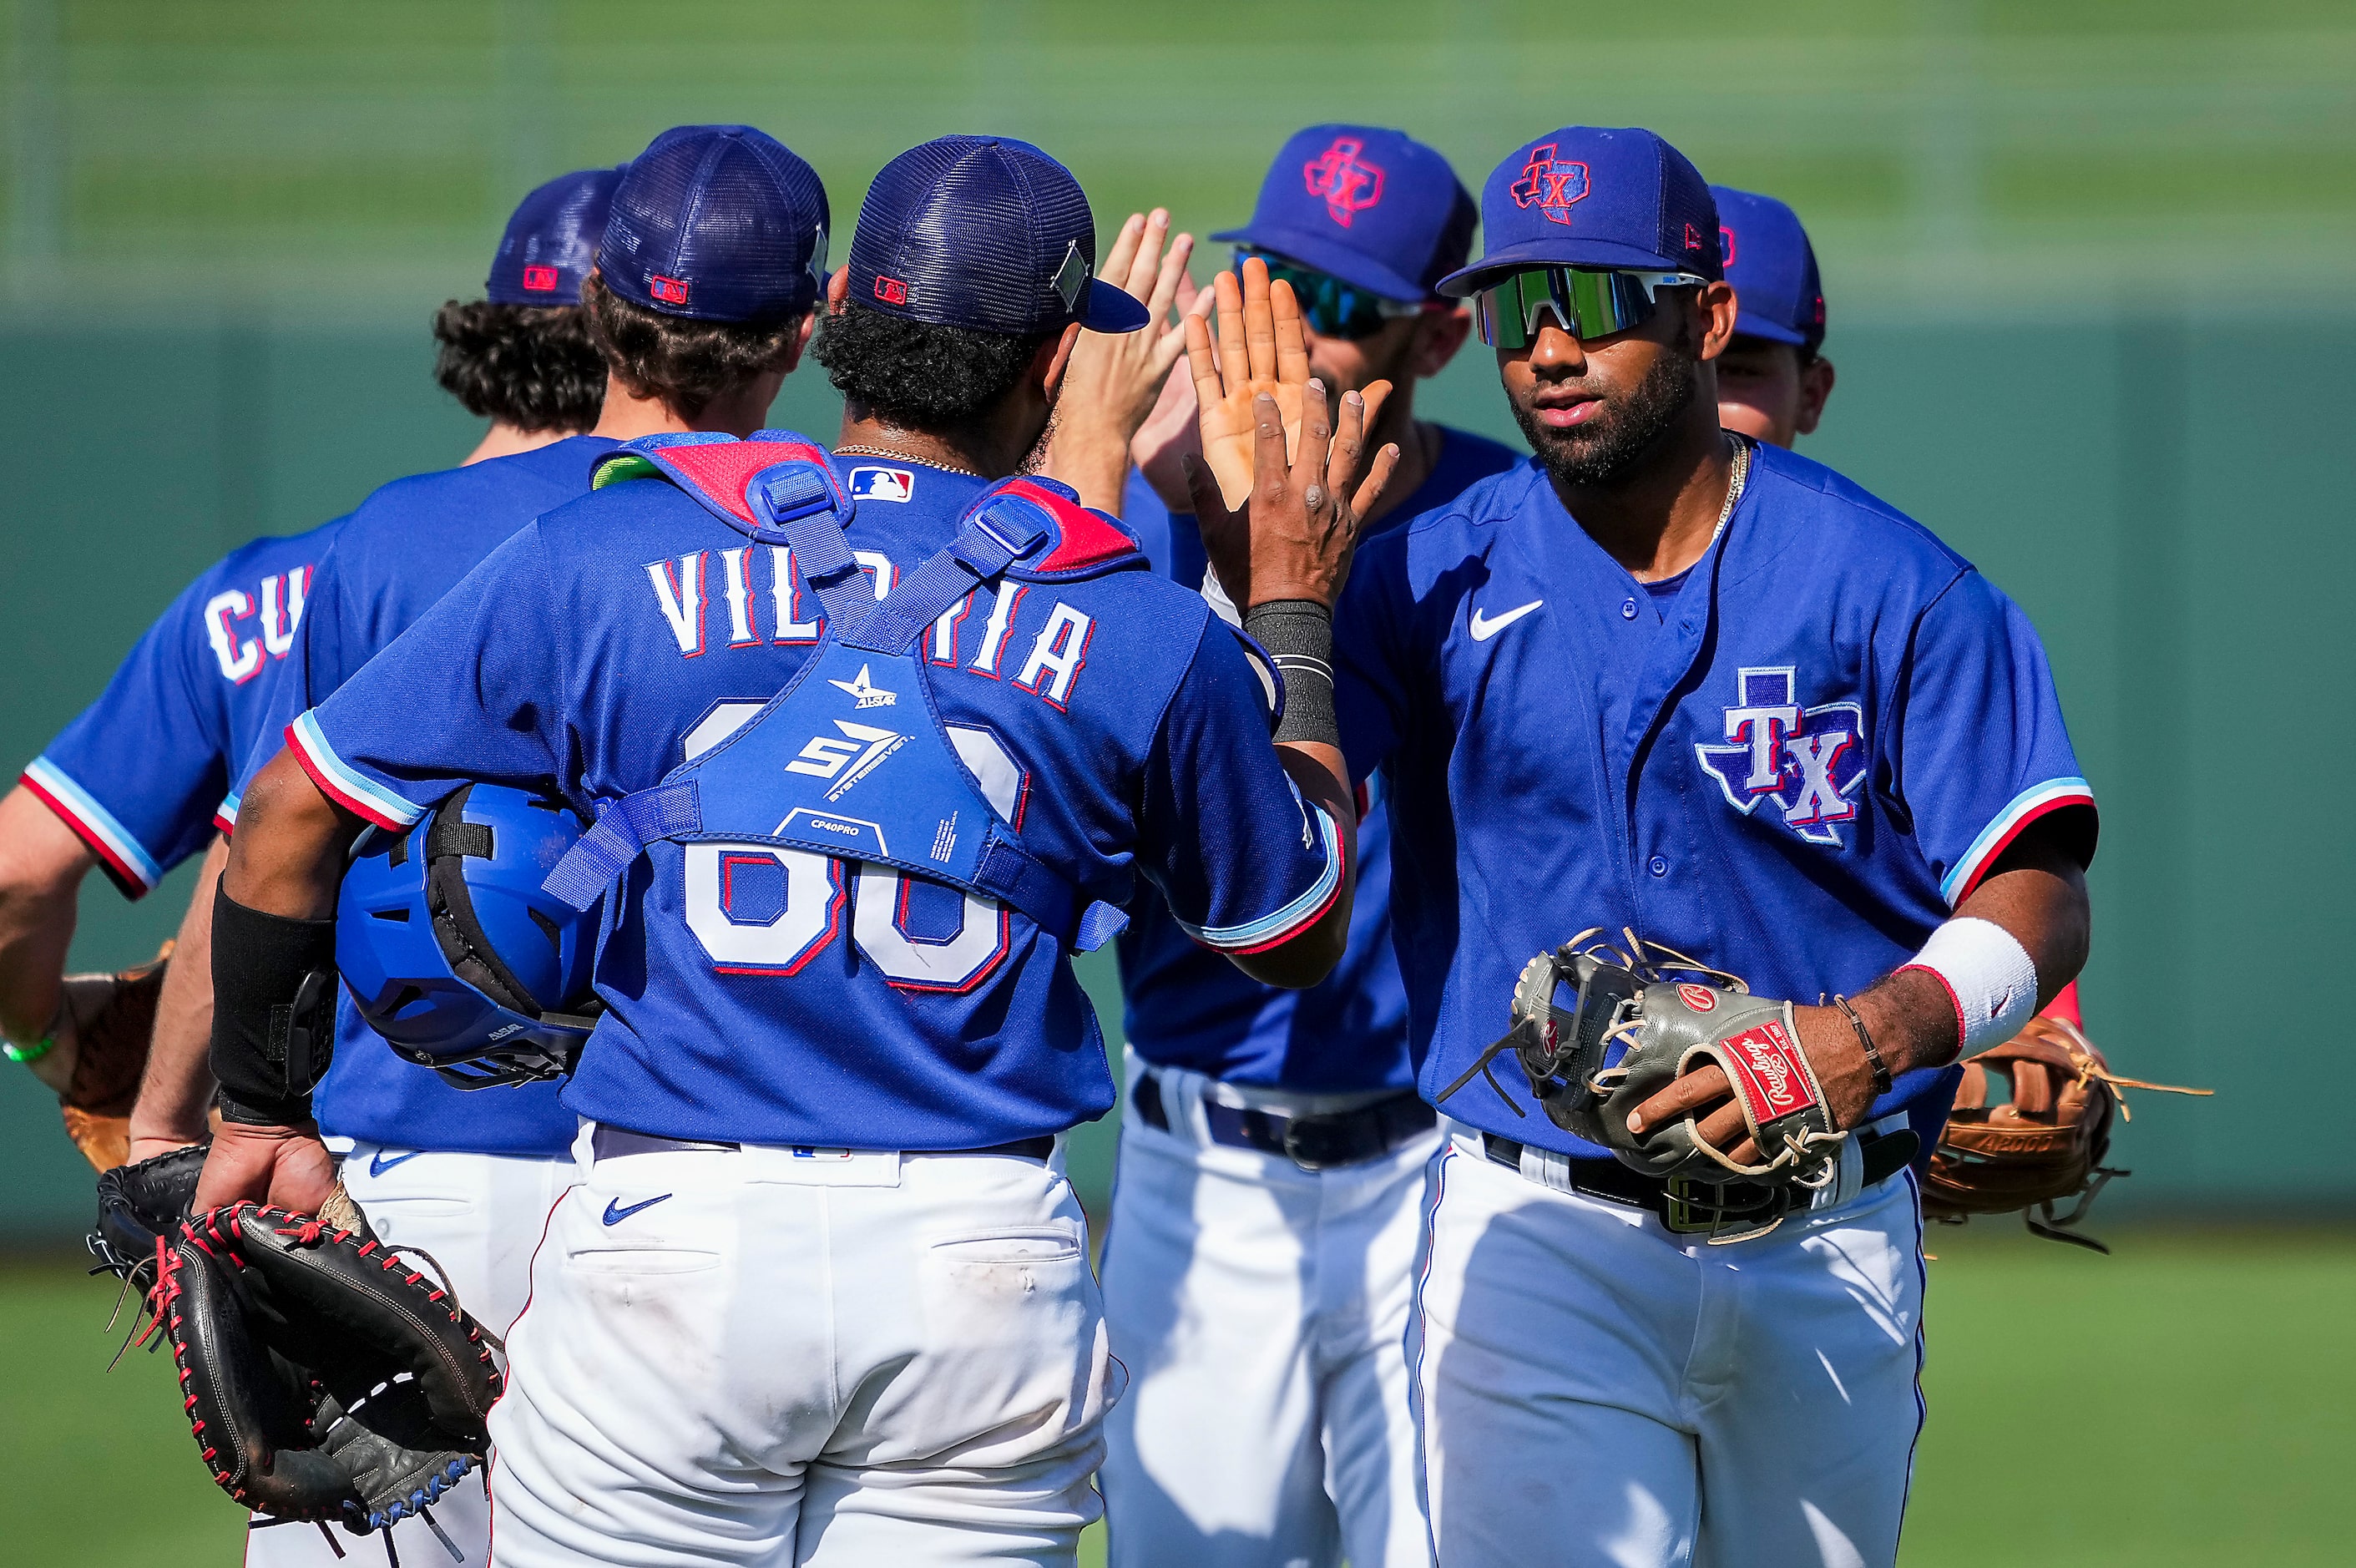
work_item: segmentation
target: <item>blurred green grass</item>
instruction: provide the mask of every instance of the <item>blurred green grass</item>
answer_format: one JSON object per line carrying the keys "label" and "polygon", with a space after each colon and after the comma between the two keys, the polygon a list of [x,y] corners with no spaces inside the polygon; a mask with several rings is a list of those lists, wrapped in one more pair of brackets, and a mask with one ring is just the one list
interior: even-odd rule
{"label": "blurred green grass", "polygon": [[[1933,1414],[1922,1444],[1902,1562],[1909,1568],[2000,1563],[2026,1568],[2149,1568],[2262,1562],[2281,1568],[2349,1561],[2341,1512],[2346,1457],[2356,1446],[2356,1361],[2345,1346],[2346,1305],[2356,1287],[2356,1230],[2118,1231],[2110,1260],[2029,1240],[2002,1222],[1933,1232],[1926,1391]],[[175,1410],[168,1359],[133,1352],[111,1376],[102,1370],[117,1339],[101,1331],[113,1291],[66,1258],[0,1262],[0,1461],[12,1484],[0,1491],[0,1559],[108,1568],[228,1561],[239,1549],[239,1515],[206,1479]]]}

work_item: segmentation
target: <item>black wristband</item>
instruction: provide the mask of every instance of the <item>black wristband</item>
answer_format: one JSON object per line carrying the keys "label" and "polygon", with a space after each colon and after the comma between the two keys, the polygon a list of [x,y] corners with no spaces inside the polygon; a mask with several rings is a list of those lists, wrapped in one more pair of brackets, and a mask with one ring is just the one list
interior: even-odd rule
{"label": "black wristband", "polygon": [[241,905],[220,886],[216,890],[211,940],[214,1012],[210,1060],[224,1121],[263,1125],[296,1125],[310,1118],[312,1089],[326,1072],[333,1052],[336,985],[334,919],[308,920],[273,915]]}
{"label": "black wristband", "polygon": [[1275,736],[1276,741],[1319,743],[1340,747],[1333,661],[1333,622],[1331,607],[1313,600],[1290,599],[1258,603],[1244,613],[1244,630],[1267,650],[1284,678],[1284,707]]}

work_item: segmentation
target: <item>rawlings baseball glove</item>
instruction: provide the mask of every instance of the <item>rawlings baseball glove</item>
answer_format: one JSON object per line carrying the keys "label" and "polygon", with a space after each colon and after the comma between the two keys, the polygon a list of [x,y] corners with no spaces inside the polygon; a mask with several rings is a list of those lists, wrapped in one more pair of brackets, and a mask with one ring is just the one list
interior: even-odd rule
{"label": "rawlings baseball glove", "polygon": [[[2120,1090],[2128,1087],[2205,1097],[2214,1091],[2149,1083],[2114,1075],[2101,1052],[2078,1029],[2062,1019],[2040,1015],[2012,1039],[1968,1058],[1953,1111],[1921,1188],[1925,1217],[1944,1223],[1964,1224],[1972,1214],[2022,1212],[2027,1228],[2037,1235],[2108,1253],[2106,1245],[2075,1230],[2107,1182],[2131,1173],[2105,1166],[2114,1108],[2123,1121],[2131,1119]],[[2009,1102],[1990,1104],[1991,1087],[1999,1073],[2010,1082]],[[2056,1205],[2074,1199],[2068,1213],[2056,1215]]]}
{"label": "rawlings baseball glove", "polygon": [[481,1461],[488,1447],[485,1421],[502,1381],[481,1332],[444,1289],[374,1238],[353,1208],[354,1227],[246,1201],[174,1221],[192,1196],[203,1150],[181,1150],[102,1177],[100,1230],[91,1243],[102,1262],[147,1293],[148,1338],[167,1337],[177,1367],[187,1416],[209,1473],[234,1499],[275,1521],[337,1522],[355,1535],[383,1530],[413,1514],[442,1534],[427,1509]]}
{"label": "rawlings baseball glove", "polygon": [[[1497,1055],[1513,1053],[1538,1102],[1558,1127],[1612,1151],[1623,1165],[1668,1183],[1673,1200],[1695,1213],[1708,1215],[1714,1240],[1730,1241],[1764,1234],[1809,1196],[1837,1180],[1846,1132],[1836,1127],[1812,1065],[1799,1045],[1791,1003],[1752,997],[1740,979],[1625,931],[1625,949],[1601,942],[1592,929],[1525,966],[1513,1003],[1514,1027],[1439,1097],[1443,1101],[1481,1074],[1517,1114],[1524,1113],[1489,1071]],[[1637,1136],[1626,1128],[1630,1112],[1687,1073],[1714,1063],[1724,1071],[1759,1156],[1746,1165],[1702,1138],[1693,1115]],[[1554,1001],[1562,988],[1577,995],[1568,1011]]]}
{"label": "rawlings baseball glove", "polygon": [[123,1165],[128,1156],[128,1122],[146,1063],[162,986],[173,944],[167,941],[153,961],[112,974],[93,973],[65,976],[61,1007],[73,1054],[66,1084],[59,1096],[67,1133],[95,1168],[102,1172]]}

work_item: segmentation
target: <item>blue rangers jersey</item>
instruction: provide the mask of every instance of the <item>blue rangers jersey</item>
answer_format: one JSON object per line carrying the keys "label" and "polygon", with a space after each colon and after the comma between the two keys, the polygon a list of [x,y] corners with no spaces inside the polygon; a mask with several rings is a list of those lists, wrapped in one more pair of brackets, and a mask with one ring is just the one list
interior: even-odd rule
{"label": "blue rangers jersey", "polygon": [[198,576],[144,634],[101,695],[24,772],[22,782],[84,840],[112,880],[130,898],[141,897],[178,863],[207,847],[237,766],[270,723],[278,693],[300,683],[294,672],[316,564],[342,524],[340,519],[297,536],[257,538]]}
{"label": "blue rangers jersey", "polygon": [[[1318,919],[1344,886],[1340,836],[1294,789],[1269,745],[1262,675],[1202,599],[1146,572],[1128,534],[1044,480],[1024,492],[1052,525],[1044,550],[943,609],[915,641],[924,681],[884,660],[819,667],[811,693],[837,705],[785,768],[847,792],[821,826],[851,836],[833,858],[746,834],[743,843],[659,839],[627,866],[599,955],[595,984],[607,1007],[562,1098],[580,1115],[659,1135],[828,1147],[958,1150],[1057,1132],[1109,1109],[1113,1090],[1096,1022],[1067,960],[1071,933],[1031,898],[997,899],[909,870],[923,854],[967,853],[951,800],[929,844],[894,840],[894,861],[858,858],[876,839],[858,816],[900,768],[956,752],[956,792],[987,800],[992,835],[1009,837],[1077,903],[1125,904],[1142,871],[1200,942],[1236,952],[1280,944]],[[558,793],[586,813],[652,789],[689,758],[722,757],[732,736],[801,673],[827,632],[827,609],[746,498],[781,452],[811,453],[799,437],[770,432],[754,441],[666,446],[662,456],[700,479],[625,478],[531,523],[291,733],[297,755],[330,795],[381,825],[404,826],[461,781],[481,779]],[[879,601],[950,541],[983,481],[928,467],[862,463],[841,477],[857,500],[848,553]],[[731,801],[716,790],[701,802],[706,822]]]}
{"label": "blue rangers jersey", "polygon": [[[1389,832],[1376,780],[1359,830],[1355,898],[1347,953],[1327,980],[1304,992],[1262,985],[1191,940],[1157,897],[1139,898],[1119,943],[1127,1040],[1147,1061],[1188,1069],[1233,1082],[1324,1092],[1408,1088],[1415,1079],[1407,1047],[1407,1001],[1392,944],[1388,912]],[[1444,427],[1441,452],[1421,484],[1381,521],[1377,532],[1387,532],[1451,501],[1471,484],[1524,461],[1521,454],[1484,437]],[[1203,582],[1207,563],[1194,517],[1169,512],[1141,478],[1132,473],[1123,516],[1159,570],[1190,588]]]}
{"label": "blue rangers jersey", "polygon": [[[1392,908],[1423,1093],[1433,1097],[1506,1029],[1515,978],[1531,957],[1589,927],[1627,928],[1746,978],[1755,993],[1815,1004],[1822,993],[1856,992],[1912,956],[2029,823],[2048,820],[2082,860],[2092,857],[2096,823],[2039,639],[2019,608],[1926,530],[1828,469],[1780,448],[1753,446],[1748,483],[1726,527],[1668,597],[1649,594],[1573,521],[1535,464],[1481,483],[1451,506],[1361,548],[1336,620],[1341,716],[1354,771],[1383,770],[1393,832]],[[1606,1155],[1476,1079],[1441,1109],[1482,1129],[1584,1158]],[[1901,1077],[1873,1112],[1944,1114],[1957,1075],[1930,1069]]]}
{"label": "blue rangers jersey", "polygon": [[[532,517],[586,493],[595,459],[615,445],[605,437],[576,436],[527,452],[390,482],[371,494],[351,515],[317,567],[301,642],[290,662],[297,674],[273,693],[271,722],[258,737],[223,812],[232,825],[242,787],[285,744],[287,725],[334,691],[429,609],[486,556]],[[336,1056],[314,1101],[324,1132],[402,1148],[553,1155],[564,1154],[577,1130],[577,1120],[559,1105],[556,1086],[541,1082],[489,1092],[458,1090],[432,1072],[401,1059],[367,1026],[347,997],[339,997]]]}

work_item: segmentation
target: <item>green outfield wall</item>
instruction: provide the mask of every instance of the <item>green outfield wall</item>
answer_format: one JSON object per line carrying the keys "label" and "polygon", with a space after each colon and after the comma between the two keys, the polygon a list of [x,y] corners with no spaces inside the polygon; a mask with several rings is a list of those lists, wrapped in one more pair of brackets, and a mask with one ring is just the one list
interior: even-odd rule
{"label": "green outfield wall", "polygon": [[[2345,797],[2356,756],[2350,595],[2356,562],[2346,384],[2356,352],[2356,318],[2281,310],[2201,317],[2158,311],[1991,322],[1845,319],[1828,347],[1840,376],[1824,432],[1803,446],[1933,527],[2028,607],[2047,639],[2079,752],[2104,807],[2094,959],[2084,986],[2090,1029],[2126,1073],[2219,1088],[2213,1101],[2141,1096],[2119,1153],[2140,1174],[2104,1202],[2147,1209],[2165,1198],[2236,1213],[2356,1207],[2356,1176],[2332,1111],[2356,1099],[2356,1058],[2329,1025],[2356,934]],[[423,331],[256,325],[90,330],[27,325],[0,326],[0,426],[15,438],[0,513],[0,758],[12,773],[101,689],[118,658],[189,576],[252,533],[297,532],[345,510],[380,481],[463,456],[477,427],[432,384]],[[69,1238],[89,1209],[88,1175],[58,1130],[52,1103],[28,1073],[0,1064],[0,1145],[6,1148],[0,1241]],[[77,965],[113,965],[143,957],[173,928],[187,895],[187,871],[135,906],[94,875],[82,899]],[[1478,347],[1424,394],[1433,415],[1510,436],[1492,370]],[[788,381],[776,421],[830,435],[836,406],[809,369]],[[1098,1192],[1108,1176],[1108,1125],[1086,1133],[1075,1172]],[[1117,987],[1108,968],[1095,975],[1111,1034]]]}

